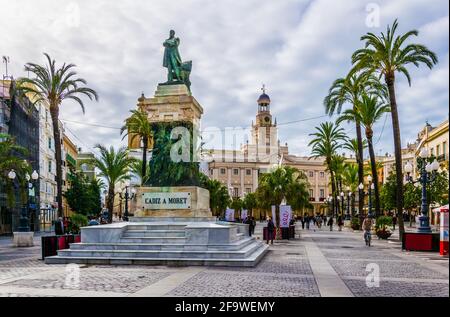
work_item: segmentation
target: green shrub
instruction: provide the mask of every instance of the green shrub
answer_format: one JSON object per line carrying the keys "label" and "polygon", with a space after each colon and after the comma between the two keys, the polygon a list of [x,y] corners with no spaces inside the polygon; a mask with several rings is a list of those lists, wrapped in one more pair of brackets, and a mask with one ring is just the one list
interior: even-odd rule
{"label": "green shrub", "polygon": [[80,232],[80,228],[83,227],[87,226],[89,221],[87,217],[81,214],[73,214],[70,220],[69,231],[74,234],[79,234]]}
{"label": "green shrub", "polygon": [[359,230],[361,225],[360,223],[360,219],[357,217],[353,217],[351,221],[351,228],[354,230]]}
{"label": "green shrub", "polygon": [[387,227],[392,225],[393,222],[392,217],[386,216],[381,216],[377,218],[376,223],[376,230],[385,231],[386,231]]}

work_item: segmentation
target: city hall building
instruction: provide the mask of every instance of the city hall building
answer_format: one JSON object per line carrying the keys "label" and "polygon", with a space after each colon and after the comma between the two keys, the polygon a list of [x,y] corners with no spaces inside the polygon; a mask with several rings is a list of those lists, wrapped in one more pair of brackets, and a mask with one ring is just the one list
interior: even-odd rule
{"label": "city hall building", "polygon": [[274,121],[271,111],[271,98],[264,92],[257,100],[257,107],[256,119],[252,124],[248,139],[239,150],[214,149],[209,151],[208,173],[211,178],[219,181],[229,188],[232,197],[243,197],[248,193],[255,192],[261,175],[268,172],[276,165],[291,166],[305,173],[310,185],[310,202],[314,209],[299,211],[303,212],[320,212],[326,199],[330,195],[331,189],[329,188],[330,180],[326,168],[324,158],[313,158],[297,156],[289,154],[288,143],[282,145],[278,137],[278,128],[276,118]]}

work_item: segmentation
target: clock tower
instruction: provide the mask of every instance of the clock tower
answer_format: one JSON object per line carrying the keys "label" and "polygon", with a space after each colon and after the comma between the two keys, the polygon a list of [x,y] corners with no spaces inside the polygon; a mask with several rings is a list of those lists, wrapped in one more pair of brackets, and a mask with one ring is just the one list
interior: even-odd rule
{"label": "clock tower", "polygon": [[263,93],[257,100],[258,105],[258,109],[256,117],[256,122],[252,126],[252,134],[253,144],[257,145],[258,149],[257,151],[258,155],[269,155],[272,153],[271,148],[278,148],[278,138],[276,118],[274,123],[273,118],[270,111],[271,99],[266,93],[265,84],[262,88]]}

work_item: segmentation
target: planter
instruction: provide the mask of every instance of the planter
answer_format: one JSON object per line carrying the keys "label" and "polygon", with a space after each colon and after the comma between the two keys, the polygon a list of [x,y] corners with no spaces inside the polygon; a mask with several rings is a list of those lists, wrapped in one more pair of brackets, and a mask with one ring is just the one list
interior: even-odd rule
{"label": "planter", "polygon": [[386,240],[393,235],[392,234],[390,231],[388,231],[380,230],[376,232],[377,237],[380,239]]}

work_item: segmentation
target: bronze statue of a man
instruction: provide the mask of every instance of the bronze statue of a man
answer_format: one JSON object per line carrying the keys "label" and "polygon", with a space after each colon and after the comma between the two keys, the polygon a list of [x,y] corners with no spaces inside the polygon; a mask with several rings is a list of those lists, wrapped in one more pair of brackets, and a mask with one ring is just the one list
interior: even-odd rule
{"label": "bronze statue of a man", "polygon": [[175,31],[171,29],[169,38],[162,44],[165,48],[164,54],[163,65],[164,67],[168,68],[168,83],[175,81],[182,81],[182,61],[181,57],[179,53],[178,47],[180,43],[180,39],[175,37]]}

